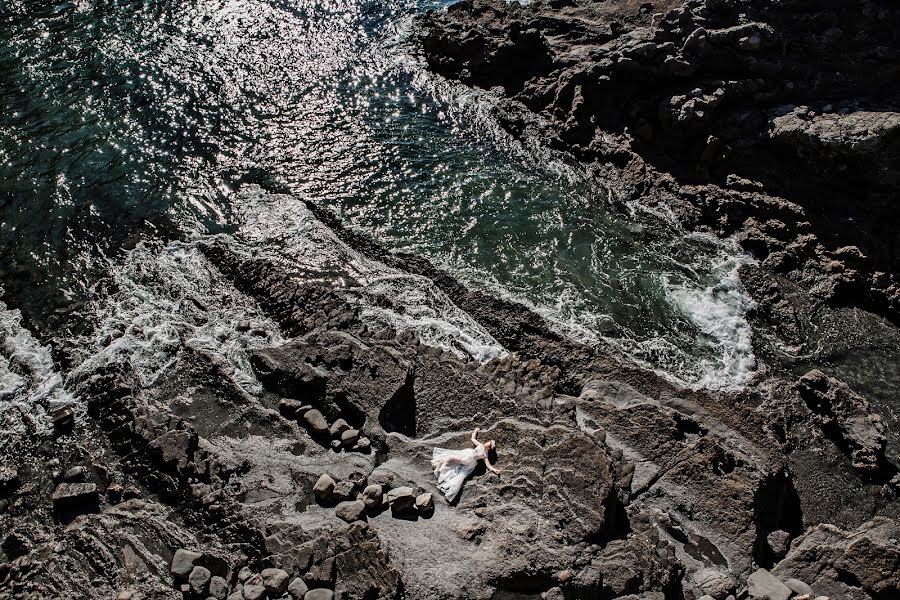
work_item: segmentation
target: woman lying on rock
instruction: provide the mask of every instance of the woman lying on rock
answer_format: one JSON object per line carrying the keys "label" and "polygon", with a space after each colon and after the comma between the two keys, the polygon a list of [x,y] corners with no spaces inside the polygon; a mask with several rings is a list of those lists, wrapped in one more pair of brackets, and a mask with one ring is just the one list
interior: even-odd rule
{"label": "woman lying on rock", "polygon": [[494,440],[489,440],[481,444],[476,438],[481,428],[476,428],[471,435],[471,441],[475,447],[457,450],[434,448],[431,463],[438,481],[438,487],[444,494],[448,502],[452,502],[459,492],[465,479],[474,471],[479,460],[484,460],[487,469],[498,475],[502,472],[493,466],[488,457],[488,452],[496,447]]}

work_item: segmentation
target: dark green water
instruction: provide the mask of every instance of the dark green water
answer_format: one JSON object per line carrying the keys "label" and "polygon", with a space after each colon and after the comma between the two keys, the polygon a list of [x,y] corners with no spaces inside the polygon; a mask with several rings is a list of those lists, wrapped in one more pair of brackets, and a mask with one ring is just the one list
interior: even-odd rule
{"label": "dark green water", "polygon": [[[687,234],[664,217],[635,208],[612,210],[602,185],[584,183],[576,174],[510,144],[480,109],[484,98],[427,77],[409,56],[402,43],[412,14],[428,6],[411,2],[305,1],[92,2],[60,3],[13,0],[0,3],[0,249],[10,301],[37,315],[70,300],[98,298],[92,286],[99,275],[122,264],[121,251],[140,237],[191,236],[230,230],[237,218],[235,180],[248,173],[262,173],[340,213],[347,223],[373,233],[391,247],[421,253],[471,283],[526,302],[565,330],[587,341],[607,337],[630,355],[687,382],[717,387],[741,384],[755,367],[745,313],[750,304],[735,274],[742,258],[729,243]],[[265,236],[287,235],[286,224],[267,222]]]}

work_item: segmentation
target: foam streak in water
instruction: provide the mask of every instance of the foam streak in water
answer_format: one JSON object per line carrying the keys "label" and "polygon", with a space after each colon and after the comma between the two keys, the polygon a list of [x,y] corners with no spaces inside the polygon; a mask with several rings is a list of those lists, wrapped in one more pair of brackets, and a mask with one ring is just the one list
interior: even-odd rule
{"label": "foam streak in water", "polygon": [[0,301],[0,454],[5,455],[12,445],[26,435],[44,435],[52,432],[52,420],[50,415],[54,410],[66,406],[78,407],[76,399],[64,389],[62,376],[56,371],[49,348],[40,344],[22,324],[22,316],[20,310],[11,310]]}
{"label": "foam streak in water", "polygon": [[174,364],[180,351],[186,347],[210,354],[231,370],[231,378],[248,392],[257,392],[261,390],[249,363],[248,350],[283,342],[278,326],[262,314],[254,302],[233,288],[207,260],[193,243],[174,242],[169,244],[141,243],[129,253],[121,264],[111,269],[115,292],[95,302],[96,327],[89,339],[80,340],[80,346],[86,350],[84,361],[72,374],[91,371],[102,365],[123,362],[129,365],[143,387],[152,385]]}
{"label": "foam streak in water", "polygon": [[251,187],[241,192],[238,204],[242,211],[239,237],[280,263],[289,271],[293,269],[300,277],[308,277],[310,272],[329,273],[336,279],[352,280],[353,284],[342,288],[348,300],[362,306],[362,317],[372,323],[391,326],[399,331],[408,330],[414,332],[422,342],[462,355],[466,354],[483,361],[506,354],[506,350],[483,327],[457,306],[428,278],[392,268],[349,247],[328,227],[316,219],[302,201],[291,196],[265,194],[259,188]]}

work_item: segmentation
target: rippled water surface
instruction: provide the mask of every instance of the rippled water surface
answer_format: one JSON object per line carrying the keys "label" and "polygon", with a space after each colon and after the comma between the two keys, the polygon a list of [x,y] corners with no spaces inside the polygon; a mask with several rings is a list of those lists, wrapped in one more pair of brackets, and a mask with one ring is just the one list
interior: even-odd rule
{"label": "rippled water surface", "polygon": [[572,334],[588,341],[606,337],[633,357],[689,382],[716,387],[741,384],[755,366],[745,314],[749,304],[735,273],[743,258],[728,243],[685,233],[664,218],[639,209],[613,210],[603,189],[511,146],[478,108],[486,99],[424,75],[403,42],[413,13],[440,5],[409,2],[300,1],[92,2],[59,3],[8,0],[0,6],[0,245],[5,275],[15,280],[19,302],[48,311],[64,298],[86,297],[98,272],[138,235],[181,236],[232,230],[238,215],[236,179],[260,173],[339,212],[347,223],[367,230],[392,247],[423,254],[469,282],[527,302]]}

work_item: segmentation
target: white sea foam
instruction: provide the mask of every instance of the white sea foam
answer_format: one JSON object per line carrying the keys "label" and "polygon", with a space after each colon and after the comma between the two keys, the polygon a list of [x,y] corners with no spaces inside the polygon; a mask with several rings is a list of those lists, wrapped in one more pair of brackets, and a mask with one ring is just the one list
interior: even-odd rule
{"label": "white sea foam", "polygon": [[388,325],[400,331],[413,331],[423,343],[483,361],[504,355],[508,352],[478,323],[458,306],[427,277],[412,274],[390,267],[355,250],[340,240],[333,230],[318,220],[300,200],[291,196],[268,195],[255,188],[246,188],[236,204],[241,207],[241,225],[238,237],[253,248],[280,262],[286,269],[306,278],[316,271],[353,284],[337,288],[350,301],[362,307],[362,319],[374,324]]}
{"label": "white sea foam", "polygon": [[21,311],[10,309],[0,301],[0,454],[5,454],[15,441],[24,435],[42,435],[51,433],[53,429],[51,414],[56,409],[68,406],[80,417],[81,404],[64,388],[62,375],[55,369],[50,349],[42,344],[23,326]]}
{"label": "white sea foam", "polygon": [[261,389],[249,363],[249,350],[283,342],[278,326],[263,314],[253,300],[240,293],[222,277],[193,243],[175,242],[165,245],[154,243],[140,243],[118,264],[111,266],[110,275],[114,284],[110,296],[98,298],[93,307],[96,328],[90,337],[79,341],[84,353],[84,361],[72,372],[73,377],[106,364],[125,362],[131,367],[141,385],[150,386],[174,364],[180,351],[186,346],[208,353],[231,368],[231,378],[248,392],[257,392]]}
{"label": "white sea foam", "polygon": [[749,260],[740,255],[727,255],[722,257],[713,270],[721,276],[717,283],[705,287],[684,283],[672,285],[666,282],[671,302],[679,310],[694,324],[705,339],[697,344],[708,346],[712,351],[712,357],[701,359],[697,369],[699,377],[693,382],[696,386],[714,389],[728,389],[742,386],[750,380],[756,368],[756,362],[752,342],[752,330],[746,316],[754,303],[745,291],[739,277],[739,268]]}

